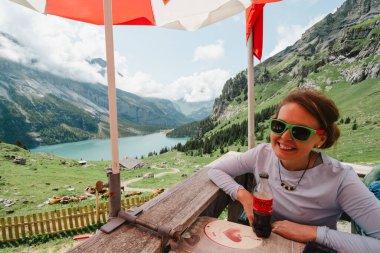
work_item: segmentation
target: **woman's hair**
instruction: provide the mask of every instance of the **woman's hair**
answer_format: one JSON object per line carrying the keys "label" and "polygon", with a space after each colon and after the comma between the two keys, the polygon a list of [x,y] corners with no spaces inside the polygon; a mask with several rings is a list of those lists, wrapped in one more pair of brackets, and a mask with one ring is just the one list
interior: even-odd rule
{"label": "woman's hair", "polygon": [[319,148],[324,149],[328,148],[335,144],[338,139],[340,135],[340,131],[336,123],[339,117],[339,111],[334,101],[327,97],[321,92],[313,89],[302,88],[298,88],[287,95],[283,100],[278,106],[277,108],[275,117],[277,117],[282,106],[289,103],[297,103],[303,107],[312,115],[318,120],[321,129],[325,130],[327,139]]}

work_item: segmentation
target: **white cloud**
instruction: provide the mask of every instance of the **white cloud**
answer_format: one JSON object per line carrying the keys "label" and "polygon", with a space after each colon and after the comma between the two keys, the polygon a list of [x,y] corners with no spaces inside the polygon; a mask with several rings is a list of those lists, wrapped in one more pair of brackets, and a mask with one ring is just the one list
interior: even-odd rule
{"label": "white cloud", "polygon": [[213,61],[222,59],[224,56],[224,51],[225,53],[224,46],[224,41],[220,40],[219,40],[212,44],[211,44],[203,46],[198,46],[195,50],[194,54],[193,61],[208,61],[213,60]]}
{"label": "white cloud", "polygon": [[[105,59],[105,49],[104,32],[101,26],[98,26],[76,22],[53,16],[46,16],[30,10],[21,6],[7,2],[0,1],[0,31],[7,33],[18,40],[20,45],[0,35],[0,57],[25,64],[29,64],[34,61],[33,67],[61,76],[80,81],[106,84],[105,78],[99,72],[102,68],[95,64],[89,64],[89,60],[96,58]],[[229,71],[219,69],[215,69],[181,77],[169,84],[161,83],[144,71],[129,73],[127,58],[115,51],[116,83],[118,88],[139,95],[149,97],[157,97],[176,100],[183,98],[188,102],[209,100],[219,96],[225,83],[230,77]],[[223,41],[216,41],[216,43],[196,48],[194,60],[199,61],[221,59],[224,55]]]}
{"label": "white cloud", "polygon": [[285,49],[287,47],[294,44],[297,40],[299,40],[304,32],[318,22],[324,18],[327,14],[326,13],[318,16],[312,19],[306,26],[294,25],[282,25],[278,27],[277,28],[278,41],[274,49],[270,52],[269,57],[270,57]]}
{"label": "white cloud", "polygon": [[59,17],[47,16],[38,13],[18,5],[9,3],[2,2],[0,5],[0,30],[13,36],[22,45],[18,45],[9,41],[3,44],[0,52],[0,56],[21,63],[28,63],[34,60],[36,62],[33,67],[58,75],[74,79],[80,81],[105,83],[104,78],[98,73],[99,66],[89,64],[87,61],[93,58],[104,58],[104,36],[100,27],[78,22],[71,22]]}
{"label": "white cloud", "polygon": [[121,83],[121,89],[146,97],[158,97],[172,100],[183,99],[188,102],[204,101],[213,99],[218,96],[219,96],[226,81],[231,77],[229,72],[221,69],[215,69],[199,73],[195,73],[189,76],[181,77],[169,84],[162,84],[152,79],[152,77],[147,74],[142,72],[138,72],[133,75],[126,78],[120,78],[118,83]]}

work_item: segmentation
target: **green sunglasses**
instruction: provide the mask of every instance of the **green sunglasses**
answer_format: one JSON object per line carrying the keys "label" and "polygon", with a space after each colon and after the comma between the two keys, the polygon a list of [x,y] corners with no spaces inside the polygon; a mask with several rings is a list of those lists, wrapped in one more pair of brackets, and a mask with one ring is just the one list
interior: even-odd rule
{"label": "green sunglasses", "polygon": [[280,135],[284,133],[287,129],[290,129],[290,133],[292,138],[296,140],[301,142],[305,142],[309,140],[310,139],[312,135],[317,134],[321,135],[325,133],[325,130],[317,130],[307,127],[299,125],[293,125],[277,119],[271,119],[270,124],[271,131],[275,134]]}

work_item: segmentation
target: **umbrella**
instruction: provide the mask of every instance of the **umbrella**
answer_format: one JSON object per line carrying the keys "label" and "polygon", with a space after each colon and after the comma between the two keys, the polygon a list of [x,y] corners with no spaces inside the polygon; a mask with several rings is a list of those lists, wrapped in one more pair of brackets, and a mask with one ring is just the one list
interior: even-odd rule
{"label": "umbrella", "polygon": [[[107,71],[108,93],[110,121],[110,135],[112,150],[112,173],[109,178],[110,186],[110,217],[117,217],[121,207],[118,147],[118,136],[116,102],[115,73],[114,59],[113,36],[112,25],[144,25],[159,26],[172,29],[191,30],[195,30],[217,22],[234,15],[244,10],[251,5],[251,0],[9,0],[44,14],[54,15],[83,22],[105,26]],[[265,3],[277,1],[278,0],[254,0],[253,5],[257,4],[261,6],[259,9],[254,8],[252,9],[256,14],[252,16],[261,21],[261,34],[262,32],[262,8]],[[252,57],[252,39],[249,40],[249,59],[253,60]],[[263,45],[254,41],[255,47]],[[253,102],[253,93],[248,93]],[[262,55],[255,51],[256,56]],[[251,136],[253,128],[249,130]],[[253,104],[249,106],[253,109]],[[253,80],[253,71],[251,76]],[[254,85],[252,81],[250,85]]]}

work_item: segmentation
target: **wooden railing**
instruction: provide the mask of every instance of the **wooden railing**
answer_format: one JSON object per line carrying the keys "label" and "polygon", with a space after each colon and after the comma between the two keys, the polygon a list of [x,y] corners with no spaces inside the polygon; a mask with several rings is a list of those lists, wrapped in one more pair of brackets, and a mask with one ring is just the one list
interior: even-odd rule
{"label": "wooden railing", "polygon": [[[23,216],[5,217],[0,218],[0,241],[4,242],[17,240],[34,236],[42,235],[57,234],[69,231],[81,229],[98,224],[106,223],[108,218],[108,209],[106,201],[99,204],[98,210],[96,210],[95,205],[72,207],[64,209],[41,213]],[[122,201],[122,209],[127,210],[133,207],[139,206],[143,204],[156,196],[156,195],[132,197]]]}

